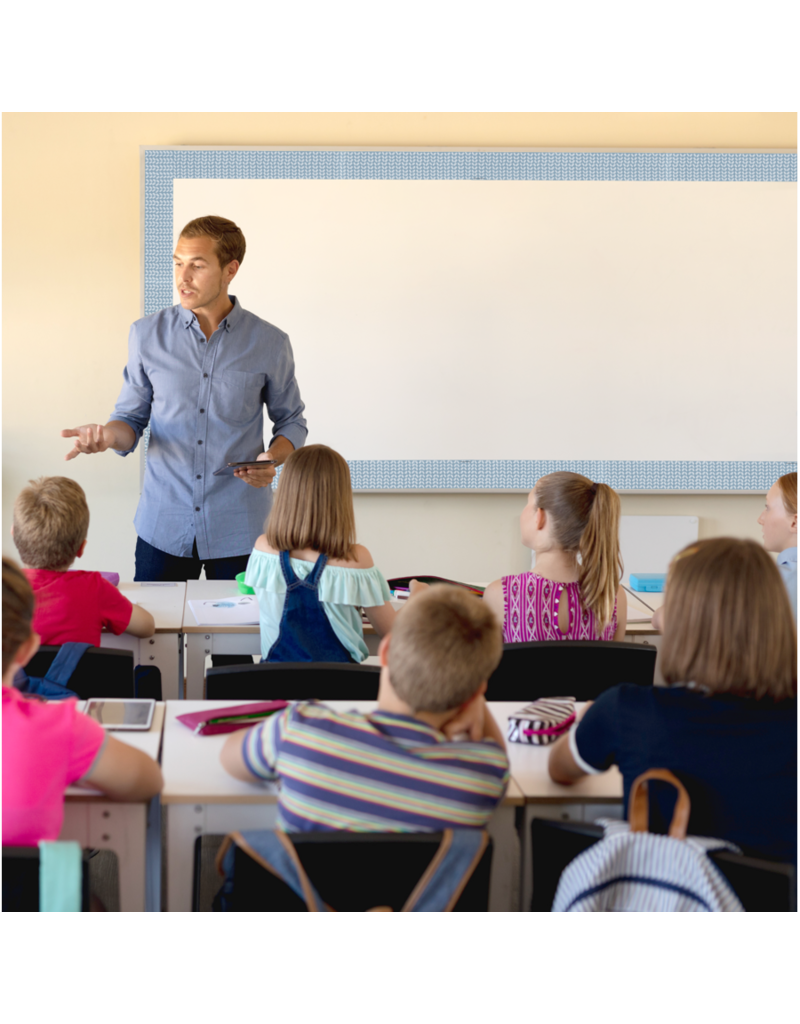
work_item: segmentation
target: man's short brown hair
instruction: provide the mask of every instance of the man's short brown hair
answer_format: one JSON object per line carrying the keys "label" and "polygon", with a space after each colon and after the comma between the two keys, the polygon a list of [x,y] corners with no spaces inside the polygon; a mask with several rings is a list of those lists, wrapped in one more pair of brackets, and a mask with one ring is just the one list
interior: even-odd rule
{"label": "man's short brown hair", "polygon": [[751,540],[713,538],[690,545],[675,557],[669,571],[665,595],[662,657],[662,673],[667,683],[693,683],[714,692],[781,699],[797,694],[796,636],[794,622],[787,592],[775,563],[760,545]]}
{"label": "man's short brown hair", "polygon": [[491,609],[478,598],[457,587],[439,584],[414,597],[398,615],[392,629],[388,657],[390,682],[397,695],[415,711],[440,712],[452,710],[467,702],[496,669],[502,654],[502,627]]}
{"label": "man's short brown hair", "polygon": [[64,477],[42,477],[34,481],[20,493],[15,503],[13,519],[14,533],[13,538],[23,563],[28,567],[54,570],[65,570],[71,565],[81,544],[87,538],[89,523],[89,511],[84,491],[76,481]]}
{"label": "man's short brown hair", "polygon": [[241,264],[244,258],[246,247],[245,238],[240,228],[232,221],[219,216],[210,215],[194,219],[186,224],[180,233],[180,237],[190,238],[203,237],[209,237],[214,241],[216,254],[221,267],[225,267],[234,260]]}

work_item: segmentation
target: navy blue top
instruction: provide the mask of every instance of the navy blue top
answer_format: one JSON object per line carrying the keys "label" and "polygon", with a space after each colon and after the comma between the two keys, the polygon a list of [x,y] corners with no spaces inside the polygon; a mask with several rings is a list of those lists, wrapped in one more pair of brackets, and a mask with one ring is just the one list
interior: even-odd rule
{"label": "navy blue top", "polygon": [[[726,839],[739,845],[746,854],[796,862],[797,838],[797,700],[778,701],[706,694],[683,687],[641,687],[623,683],[603,693],[591,706],[570,737],[570,748],[580,767],[594,774],[617,764],[623,776],[626,810],[631,784],[638,775],[651,768],[668,768],[683,782],[691,799],[690,833]],[[651,830],[666,831],[674,803],[674,789],[662,783],[650,783]]]}

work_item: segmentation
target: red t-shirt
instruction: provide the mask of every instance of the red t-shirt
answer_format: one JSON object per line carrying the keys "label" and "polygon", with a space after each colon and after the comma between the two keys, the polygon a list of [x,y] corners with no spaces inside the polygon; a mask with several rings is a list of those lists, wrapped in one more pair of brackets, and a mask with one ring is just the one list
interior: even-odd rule
{"label": "red t-shirt", "polygon": [[35,596],[35,608],[32,626],[44,645],[59,645],[66,642],[80,642],[100,646],[102,627],[118,635],[125,631],[131,620],[133,605],[120,591],[96,571],[55,571],[43,569],[25,569]]}

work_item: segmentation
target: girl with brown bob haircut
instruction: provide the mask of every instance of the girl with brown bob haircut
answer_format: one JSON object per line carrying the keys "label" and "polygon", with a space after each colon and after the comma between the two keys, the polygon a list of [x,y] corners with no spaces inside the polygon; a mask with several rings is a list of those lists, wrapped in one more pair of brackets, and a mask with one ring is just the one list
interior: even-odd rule
{"label": "girl with brown bob haircut", "polygon": [[311,445],[293,451],[283,466],[272,511],[265,525],[265,533],[256,540],[244,580],[259,597],[262,661],[362,661],[370,655],[363,638],[360,609],[363,608],[379,635],[390,631],[395,615],[388,586],[367,549],[356,543],[355,521],[349,467],[341,455],[325,445]]}
{"label": "girl with brown bob haircut", "polygon": [[[732,841],[747,854],[796,863],[797,837],[797,703],[796,638],[789,601],[776,566],[761,546],[750,540],[719,538],[693,543],[674,557],[667,578],[663,620],[662,670],[667,686],[619,685],[603,692],[588,708],[570,734],[552,745],[548,769],[554,781],[567,785],[617,764],[623,777],[625,808],[634,779],[650,768],[666,768],[682,781],[691,799],[690,833]],[[663,790],[651,786],[651,831],[664,831],[672,816],[674,789]]]}

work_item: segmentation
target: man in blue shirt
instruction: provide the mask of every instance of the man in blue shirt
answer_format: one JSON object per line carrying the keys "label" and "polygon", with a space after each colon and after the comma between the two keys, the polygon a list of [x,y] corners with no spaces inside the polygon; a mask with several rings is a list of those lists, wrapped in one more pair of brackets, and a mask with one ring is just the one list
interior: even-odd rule
{"label": "man in blue shirt", "polygon": [[[230,579],[245,569],[251,548],[270,509],[275,468],[306,440],[307,430],[288,335],[244,309],[227,291],[243,260],[246,244],[241,229],[227,219],[210,215],[191,222],[183,229],[174,254],[175,280],[181,303],[133,323],[123,386],[110,421],[62,431],[62,436],[74,438],[74,446],[65,459],[111,449],[124,456],[134,451],[145,428],[151,426],[143,489],[134,521],[138,533],[135,580],[195,580],[204,566],[208,579]],[[214,472],[229,462],[264,461],[265,466],[240,469],[215,477]],[[263,405],[273,423],[271,446],[264,452]]]}

